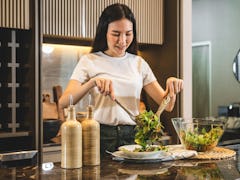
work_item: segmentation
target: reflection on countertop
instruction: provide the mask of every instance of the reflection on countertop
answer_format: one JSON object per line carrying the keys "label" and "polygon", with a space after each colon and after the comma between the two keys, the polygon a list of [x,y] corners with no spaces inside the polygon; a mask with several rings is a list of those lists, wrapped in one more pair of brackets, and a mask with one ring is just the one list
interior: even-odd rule
{"label": "reflection on countertop", "polygon": [[[50,180],[58,179],[67,180],[78,179],[76,180],[85,179],[124,179],[130,180],[153,179],[170,179],[168,180],[177,179],[192,179],[190,180],[199,179],[208,179],[223,180],[221,179],[234,180],[240,178],[239,156],[240,146],[236,144],[234,148],[237,152],[237,156],[228,159],[222,160],[182,160],[152,163],[136,164],[138,163],[128,163],[120,161],[113,161],[111,155],[106,155],[106,157],[102,158],[100,166],[88,166],[78,169],[70,169],[68,170],[60,168],[60,163],[48,164],[44,164],[46,168],[39,167],[35,166],[19,167],[0,168],[0,179],[52,179]],[[53,164],[53,167],[49,166]]]}

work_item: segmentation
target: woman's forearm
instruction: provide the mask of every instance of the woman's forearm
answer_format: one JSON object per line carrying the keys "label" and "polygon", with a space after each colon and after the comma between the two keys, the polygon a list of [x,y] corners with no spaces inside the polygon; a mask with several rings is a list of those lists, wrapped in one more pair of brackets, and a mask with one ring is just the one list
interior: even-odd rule
{"label": "woman's forearm", "polygon": [[155,81],[145,86],[144,89],[151,98],[159,105],[160,105],[164,97],[166,97],[168,93],[170,96],[170,101],[168,105],[166,106],[165,110],[170,112],[171,111],[172,111],[175,105],[176,99],[176,94],[180,92],[181,91],[183,87],[183,83],[182,80],[175,78],[171,78],[168,78],[166,85],[166,90],[163,89],[157,81]]}
{"label": "woman's forearm", "polygon": [[159,105],[160,105],[163,99],[167,94],[160,85],[157,81],[154,81],[154,82],[147,84],[149,85],[144,86],[144,89],[151,98]]}

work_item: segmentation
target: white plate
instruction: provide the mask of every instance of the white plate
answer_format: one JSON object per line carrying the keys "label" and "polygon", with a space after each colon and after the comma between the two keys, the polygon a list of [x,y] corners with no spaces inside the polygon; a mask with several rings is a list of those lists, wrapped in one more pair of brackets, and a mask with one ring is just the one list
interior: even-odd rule
{"label": "white plate", "polygon": [[168,155],[166,151],[159,151],[143,152],[134,152],[134,149],[137,148],[141,148],[141,146],[139,145],[124,145],[126,146],[121,146],[118,148],[122,153],[125,157],[133,159],[141,159],[158,158],[164,156]]}
{"label": "white plate", "polygon": [[192,157],[198,154],[197,153],[197,152],[193,150],[186,150],[181,146],[183,145],[168,145],[168,152],[164,152],[164,153],[159,155],[155,157],[143,157],[139,158],[126,156],[126,154],[122,151],[116,151],[110,154],[114,155],[113,156],[113,160],[122,161],[124,161],[136,163],[146,163],[159,162],[175,160],[184,159]]}

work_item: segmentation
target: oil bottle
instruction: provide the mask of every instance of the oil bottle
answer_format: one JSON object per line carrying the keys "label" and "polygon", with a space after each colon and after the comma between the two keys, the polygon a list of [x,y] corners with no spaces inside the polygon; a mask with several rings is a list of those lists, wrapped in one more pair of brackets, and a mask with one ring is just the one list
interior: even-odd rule
{"label": "oil bottle", "polygon": [[83,150],[83,165],[89,166],[100,165],[100,125],[95,119],[94,121],[93,112],[93,106],[91,105],[90,104],[87,108],[87,118],[81,122],[82,126],[82,130]]}
{"label": "oil bottle", "polygon": [[72,104],[73,100],[72,101],[72,96],[70,96],[70,104],[68,108],[68,114],[65,122],[62,124],[61,129],[61,167],[64,168],[68,169],[77,168],[81,168],[82,166],[82,128],[81,123],[76,120],[76,114],[74,105]]}

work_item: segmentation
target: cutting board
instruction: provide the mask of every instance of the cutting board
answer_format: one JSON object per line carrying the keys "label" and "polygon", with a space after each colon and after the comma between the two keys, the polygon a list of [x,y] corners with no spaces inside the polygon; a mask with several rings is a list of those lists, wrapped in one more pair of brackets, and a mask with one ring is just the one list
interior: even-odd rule
{"label": "cutting board", "polygon": [[42,117],[43,121],[45,119],[58,119],[58,113],[57,106],[55,102],[51,102],[50,99],[50,94],[43,94],[42,110]]}

